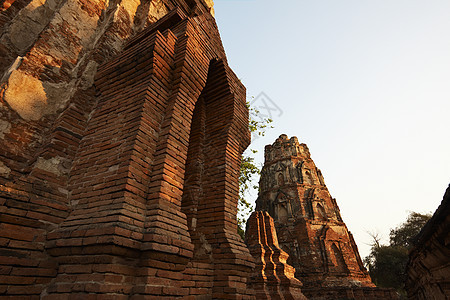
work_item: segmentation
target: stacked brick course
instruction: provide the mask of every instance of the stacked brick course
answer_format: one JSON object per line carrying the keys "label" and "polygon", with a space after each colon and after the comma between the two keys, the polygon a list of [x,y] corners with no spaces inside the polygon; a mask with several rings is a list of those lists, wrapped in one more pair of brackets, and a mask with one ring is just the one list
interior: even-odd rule
{"label": "stacked brick course", "polygon": [[405,286],[407,291],[408,299],[448,299],[450,296],[450,203],[450,186],[449,186],[440,205],[431,218],[424,227],[416,238],[413,248],[410,252],[407,267],[407,278]]}
{"label": "stacked brick course", "polygon": [[[137,6],[132,0],[106,4],[69,0],[56,5],[46,4],[40,8],[50,12],[41,22],[48,24],[30,40],[31,48],[16,49],[14,38],[6,39],[18,25],[34,17],[27,8],[17,13],[4,7],[1,20],[7,24],[3,37],[1,66],[5,66],[2,80],[0,137],[2,141],[0,172],[0,294],[20,298],[64,299],[82,297],[113,299],[175,297],[239,299],[253,298],[254,291],[246,285],[254,264],[248,250],[237,233],[236,217],[240,155],[249,143],[248,112],[245,103],[245,89],[228,65],[210,6],[202,1],[155,1]],[[93,31],[83,32],[83,22],[93,21]],[[18,0],[10,6],[19,9],[25,5]],[[60,16],[67,32],[62,32]]]}
{"label": "stacked brick course", "polygon": [[301,282],[293,276],[295,272],[294,268],[286,263],[288,257],[287,253],[280,249],[278,242],[273,220],[267,212],[256,211],[248,218],[246,233],[246,243],[252,255],[256,260],[256,266],[251,281],[253,287],[256,292],[256,299],[307,299],[301,292]]}
{"label": "stacked brick course", "polygon": [[396,294],[391,289],[376,289],[361,261],[357,247],[352,236],[342,219],[335,199],[331,197],[325,185],[323,176],[312,160],[307,145],[299,143],[296,137],[289,138],[285,135],[281,135],[273,144],[265,147],[265,163],[261,173],[259,194],[256,204],[256,209],[266,211],[273,217],[280,247],[289,254],[288,264],[292,265],[295,269],[295,275],[303,284],[302,292],[310,299],[385,299],[396,298]]}
{"label": "stacked brick course", "polygon": [[[150,1],[122,0],[6,0],[0,2],[0,234],[0,296],[19,299],[145,299],[176,298],[199,299],[253,299],[261,297],[270,298],[303,299],[299,281],[293,277],[294,270],[286,261],[296,267],[296,277],[305,278],[307,291],[317,299],[339,297],[388,297],[383,291],[374,289],[361,264],[353,239],[340,218],[336,203],[330,196],[305,146],[281,137],[273,151],[266,151],[268,165],[275,166],[278,183],[274,184],[266,168],[262,180],[262,195],[258,201],[258,208],[266,207],[275,220],[275,226],[269,215],[256,212],[249,226],[249,245],[258,262],[255,271],[253,258],[237,233],[236,220],[240,156],[249,143],[248,110],[245,104],[245,89],[228,65],[215,21],[210,0],[154,0]],[[279,246],[274,228],[289,228],[279,232],[282,251]],[[305,246],[298,256],[299,243]],[[302,201],[288,202],[298,196]],[[287,235],[297,232],[295,240]]]}

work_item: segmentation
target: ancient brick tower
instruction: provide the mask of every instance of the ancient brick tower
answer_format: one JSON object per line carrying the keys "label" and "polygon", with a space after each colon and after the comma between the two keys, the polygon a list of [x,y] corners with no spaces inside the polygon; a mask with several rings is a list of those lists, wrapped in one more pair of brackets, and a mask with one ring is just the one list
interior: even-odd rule
{"label": "ancient brick tower", "polygon": [[303,284],[302,292],[309,298],[318,298],[323,297],[330,299],[343,297],[354,298],[376,296],[389,298],[391,291],[384,291],[376,289],[363,265],[353,238],[342,219],[336,201],[329,193],[320,170],[315,165],[311,158],[307,145],[299,143],[296,137],[289,138],[285,135],[281,135],[273,144],[265,147],[265,163],[261,173],[259,197],[256,202],[256,210],[267,210],[274,220],[280,247],[289,254],[288,263],[296,269],[295,277],[301,280]]}
{"label": "ancient brick tower", "polygon": [[45,299],[105,299],[198,297],[235,299],[252,298],[254,293],[247,285],[254,262],[237,231],[236,218],[240,156],[250,141],[245,89],[228,65],[209,1],[200,0],[106,1],[75,0],[53,1],[27,0],[0,1],[0,79],[0,294],[23,299],[41,297]]}

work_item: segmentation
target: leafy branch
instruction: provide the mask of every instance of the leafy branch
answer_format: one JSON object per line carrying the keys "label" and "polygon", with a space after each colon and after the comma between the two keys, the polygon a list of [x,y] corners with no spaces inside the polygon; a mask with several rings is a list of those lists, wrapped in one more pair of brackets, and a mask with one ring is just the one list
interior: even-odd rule
{"label": "leafy branch", "polygon": [[[238,214],[238,232],[243,236],[246,221],[251,212],[254,210],[253,206],[248,199],[251,190],[258,190],[258,185],[254,178],[259,177],[261,170],[262,169],[255,164],[255,159],[254,155],[259,151],[253,149],[249,149],[242,154],[239,181],[239,191]],[[273,121],[271,118],[265,118],[257,109],[251,106],[249,102],[246,103],[249,110],[249,129],[253,137],[254,136],[264,136],[267,129],[274,127],[270,125]]]}

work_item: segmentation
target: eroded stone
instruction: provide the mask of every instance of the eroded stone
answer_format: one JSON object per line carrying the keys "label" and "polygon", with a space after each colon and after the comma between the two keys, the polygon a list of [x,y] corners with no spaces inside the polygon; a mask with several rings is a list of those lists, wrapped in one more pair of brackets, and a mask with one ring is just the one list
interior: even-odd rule
{"label": "eroded stone", "polygon": [[441,299],[447,299],[450,295],[450,288],[448,282],[450,271],[450,266],[449,262],[450,258],[450,185],[446,191],[440,205],[435,212],[432,217],[425,225],[414,241],[413,247],[409,253],[409,260],[406,269],[407,277],[405,287],[407,291],[408,299],[414,300]]}
{"label": "eroded stone", "polygon": [[273,217],[280,247],[289,254],[288,264],[292,265],[295,269],[295,277],[302,281],[303,285],[302,291],[309,299],[339,299],[348,297],[348,293],[353,294],[361,294],[354,299],[364,299],[374,294],[387,299],[396,298],[396,294],[390,290],[376,289],[363,265],[355,242],[342,219],[335,199],[331,197],[326,186],[321,172],[314,164],[307,146],[299,143],[296,137],[289,138],[283,134],[273,144],[265,146],[265,163],[262,171],[259,185],[260,190],[256,205],[256,210],[265,210]]}
{"label": "eroded stone", "polygon": [[6,177],[10,177],[9,176],[11,172],[11,169],[4,164],[4,163],[0,161],[0,176]]}
{"label": "eroded stone", "polygon": [[10,132],[11,125],[8,121],[2,120],[0,118],[0,139],[3,139],[5,135],[6,134]]}
{"label": "eroded stone", "polygon": [[7,88],[5,92],[5,99],[11,107],[13,109],[25,120],[38,120],[43,116],[48,107],[47,104],[47,96],[41,81],[34,77],[23,72],[16,70],[10,75]]}

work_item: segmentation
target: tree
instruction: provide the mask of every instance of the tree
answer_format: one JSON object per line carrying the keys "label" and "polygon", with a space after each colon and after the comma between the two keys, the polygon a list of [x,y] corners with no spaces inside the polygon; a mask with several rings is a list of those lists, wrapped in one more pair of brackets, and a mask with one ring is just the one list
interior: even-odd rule
{"label": "tree", "polygon": [[[248,149],[243,153],[241,160],[239,183],[239,190],[238,213],[237,219],[238,221],[238,232],[244,239],[244,226],[249,215],[253,210],[253,206],[247,199],[251,190],[259,189],[254,177],[260,175],[261,168],[256,165],[254,161],[254,155],[259,151],[252,149]],[[249,109],[249,129],[253,136],[264,136],[267,128],[273,128],[270,124],[273,119],[261,117],[260,111],[250,106],[250,102],[246,102]]]}
{"label": "tree", "polygon": [[390,241],[389,245],[381,245],[379,235],[369,233],[374,240],[372,244],[371,253],[363,260],[374,283],[379,287],[394,288],[402,295],[406,295],[404,288],[404,284],[406,279],[406,266],[408,259],[408,253],[413,244],[412,242],[428,220],[431,218],[431,214],[423,214],[411,212],[406,221],[399,226],[390,230]]}
{"label": "tree", "polygon": [[420,231],[427,222],[431,218],[431,214],[422,214],[414,212],[411,212],[407,219],[408,220],[396,228],[390,230],[390,245],[395,246],[401,246],[406,248],[409,250],[412,246],[413,239],[418,235]]}
{"label": "tree", "polygon": [[393,246],[382,245],[378,246],[372,247],[371,254],[365,258],[365,262],[368,267],[370,275],[374,284],[380,287],[385,287],[394,288],[398,290],[402,288],[406,278],[405,270],[408,257],[408,251],[406,248],[398,246]]}

